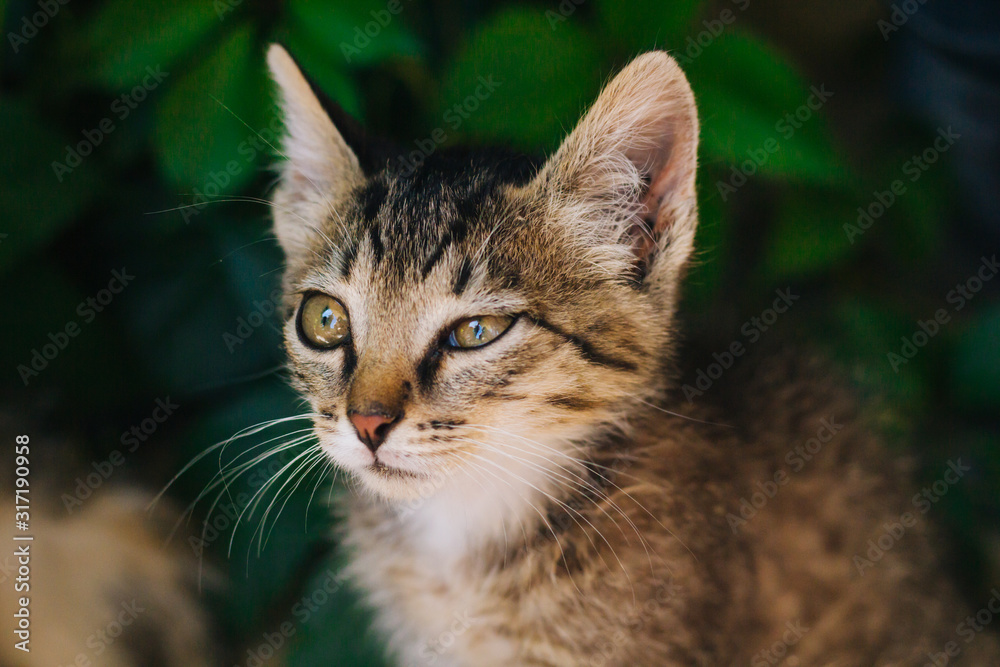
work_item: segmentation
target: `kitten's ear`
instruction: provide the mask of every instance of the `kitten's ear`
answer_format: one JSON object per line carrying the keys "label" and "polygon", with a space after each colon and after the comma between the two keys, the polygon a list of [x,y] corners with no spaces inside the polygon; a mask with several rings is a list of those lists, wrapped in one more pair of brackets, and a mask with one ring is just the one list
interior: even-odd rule
{"label": "kitten's ear", "polygon": [[635,59],[606,86],[591,109],[542,169],[535,183],[545,190],[548,201],[591,228],[585,235],[605,244],[609,233],[618,241],[630,244],[646,280],[654,281],[667,276],[675,283],[691,252],[697,220],[695,183],[699,126],[693,93],[679,65],[664,52],[649,52]]}
{"label": "kitten's ear", "polygon": [[[317,234],[302,219],[313,220],[317,218],[316,211],[304,210],[310,207],[319,208],[329,216],[339,200],[364,181],[364,175],[358,156],[335,125],[321,100],[288,52],[281,45],[273,44],[268,50],[267,59],[271,74],[279,89],[286,130],[281,147],[286,161],[282,167],[281,186],[275,201],[281,208],[275,211],[275,230],[280,242],[289,255],[302,251]],[[323,220],[317,219],[315,224],[321,224]]]}

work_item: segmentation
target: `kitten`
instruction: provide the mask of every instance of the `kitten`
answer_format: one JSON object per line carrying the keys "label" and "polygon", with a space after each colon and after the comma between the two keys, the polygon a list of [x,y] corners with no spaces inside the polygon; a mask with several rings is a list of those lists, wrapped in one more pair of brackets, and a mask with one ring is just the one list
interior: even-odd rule
{"label": "kitten", "polygon": [[[1000,656],[993,636],[978,632],[968,644],[954,632],[969,612],[941,576],[925,530],[917,523],[862,576],[852,559],[907,510],[909,496],[880,456],[875,438],[857,424],[852,403],[808,363],[773,360],[748,384],[716,389],[736,402],[724,413],[676,414],[675,311],[697,224],[695,187],[698,123],[693,93],[677,64],[663,52],[643,54],[618,74],[554,155],[540,165],[506,152],[443,150],[426,157],[416,170],[403,169],[390,143],[371,137],[309,84],[285,50],[272,45],[267,59],[282,96],[287,132],[282,178],[274,197],[275,232],[287,256],[285,345],[298,390],[310,401],[321,448],[358,483],[347,510],[343,542],[352,554],[351,572],[377,612],[377,621],[400,665],[569,665],[922,664],[956,644],[969,665]],[[756,519],[733,525],[739,505],[783,468],[785,453],[822,431],[830,436],[812,461],[775,490]]]}

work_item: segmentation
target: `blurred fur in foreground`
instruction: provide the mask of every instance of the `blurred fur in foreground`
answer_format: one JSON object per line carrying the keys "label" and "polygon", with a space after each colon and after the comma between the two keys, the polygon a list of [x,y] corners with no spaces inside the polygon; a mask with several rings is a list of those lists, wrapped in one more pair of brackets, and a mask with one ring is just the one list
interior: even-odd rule
{"label": "blurred fur in foreground", "polygon": [[[0,664],[11,667],[205,667],[215,663],[208,618],[201,607],[196,585],[198,568],[193,558],[179,547],[164,541],[177,516],[161,504],[152,518],[146,509],[152,497],[132,489],[101,488],[70,514],[57,499],[70,487],[54,482],[66,472],[64,449],[34,435],[30,441],[30,529],[16,534],[34,536],[31,542],[14,542],[15,502],[12,490],[14,431],[3,427],[5,456],[0,477],[0,539],[4,545],[0,557],[0,626],[4,639],[0,646]],[[30,653],[14,648],[18,597],[30,596]],[[19,565],[13,549],[22,544],[30,545],[30,591],[15,592]]]}

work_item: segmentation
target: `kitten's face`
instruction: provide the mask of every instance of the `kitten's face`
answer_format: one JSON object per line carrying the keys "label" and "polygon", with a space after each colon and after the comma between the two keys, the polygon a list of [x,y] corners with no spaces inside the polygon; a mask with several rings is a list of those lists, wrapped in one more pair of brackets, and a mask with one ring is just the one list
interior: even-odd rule
{"label": "kitten's face", "polygon": [[[271,65],[284,93],[290,129],[285,177],[275,199],[277,232],[290,259],[286,277],[290,313],[285,326],[286,346],[298,388],[320,416],[314,422],[321,445],[337,464],[379,495],[396,500],[432,493],[460,475],[481,484],[517,481],[543,487],[570,458],[585,456],[587,437],[621,419],[631,406],[661,388],[677,281],[693,234],[693,178],[682,204],[670,204],[668,229],[656,229],[670,193],[689,185],[667,149],[665,156],[640,141],[635,161],[604,159],[594,176],[585,171],[596,140],[584,123],[563,149],[538,172],[522,159],[457,153],[432,156],[411,174],[391,165],[375,168],[331,124],[325,127],[309,90],[299,85],[287,55],[271,53]],[[657,252],[669,232],[675,253]],[[321,125],[312,136],[302,138],[304,122]],[[656,185],[661,176],[670,180],[667,195]],[[316,146],[329,142],[326,165]],[[617,178],[608,178],[611,166],[624,170]]]}
{"label": "kitten's face", "polygon": [[[328,415],[315,424],[322,444],[338,464],[386,495],[404,495],[424,478],[467,465],[493,472],[519,458],[540,463],[551,456],[545,447],[564,447],[616,413],[623,396],[641,393],[657,366],[664,341],[662,312],[624,275],[595,267],[565,226],[548,224],[539,203],[484,164],[456,173],[439,164],[438,172],[427,166],[410,177],[381,173],[357,191],[341,214],[343,224],[326,228],[330,241],[292,275],[296,313],[286,324],[287,347],[296,376],[316,412]],[[351,416],[381,414],[392,422],[383,426],[384,439],[373,452]],[[330,347],[309,337],[330,327],[330,317],[338,319],[337,341]]]}

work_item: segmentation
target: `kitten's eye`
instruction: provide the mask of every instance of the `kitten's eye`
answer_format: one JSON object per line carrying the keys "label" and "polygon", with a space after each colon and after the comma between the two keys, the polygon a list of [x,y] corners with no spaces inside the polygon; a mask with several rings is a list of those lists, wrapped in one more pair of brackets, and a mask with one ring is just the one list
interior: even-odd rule
{"label": "kitten's eye", "polygon": [[304,301],[299,312],[299,329],[307,344],[318,348],[331,349],[344,342],[350,333],[349,320],[346,310],[338,300],[323,294],[313,294]]}
{"label": "kitten's eye", "polygon": [[514,319],[510,316],[496,315],[488,315],[479,317],[471,318],[462,321],[453,329],[448,338],[448,344],[453,347],[462,348],[474,348],[483,346],[493,341],[506,331],[511,325]]}

